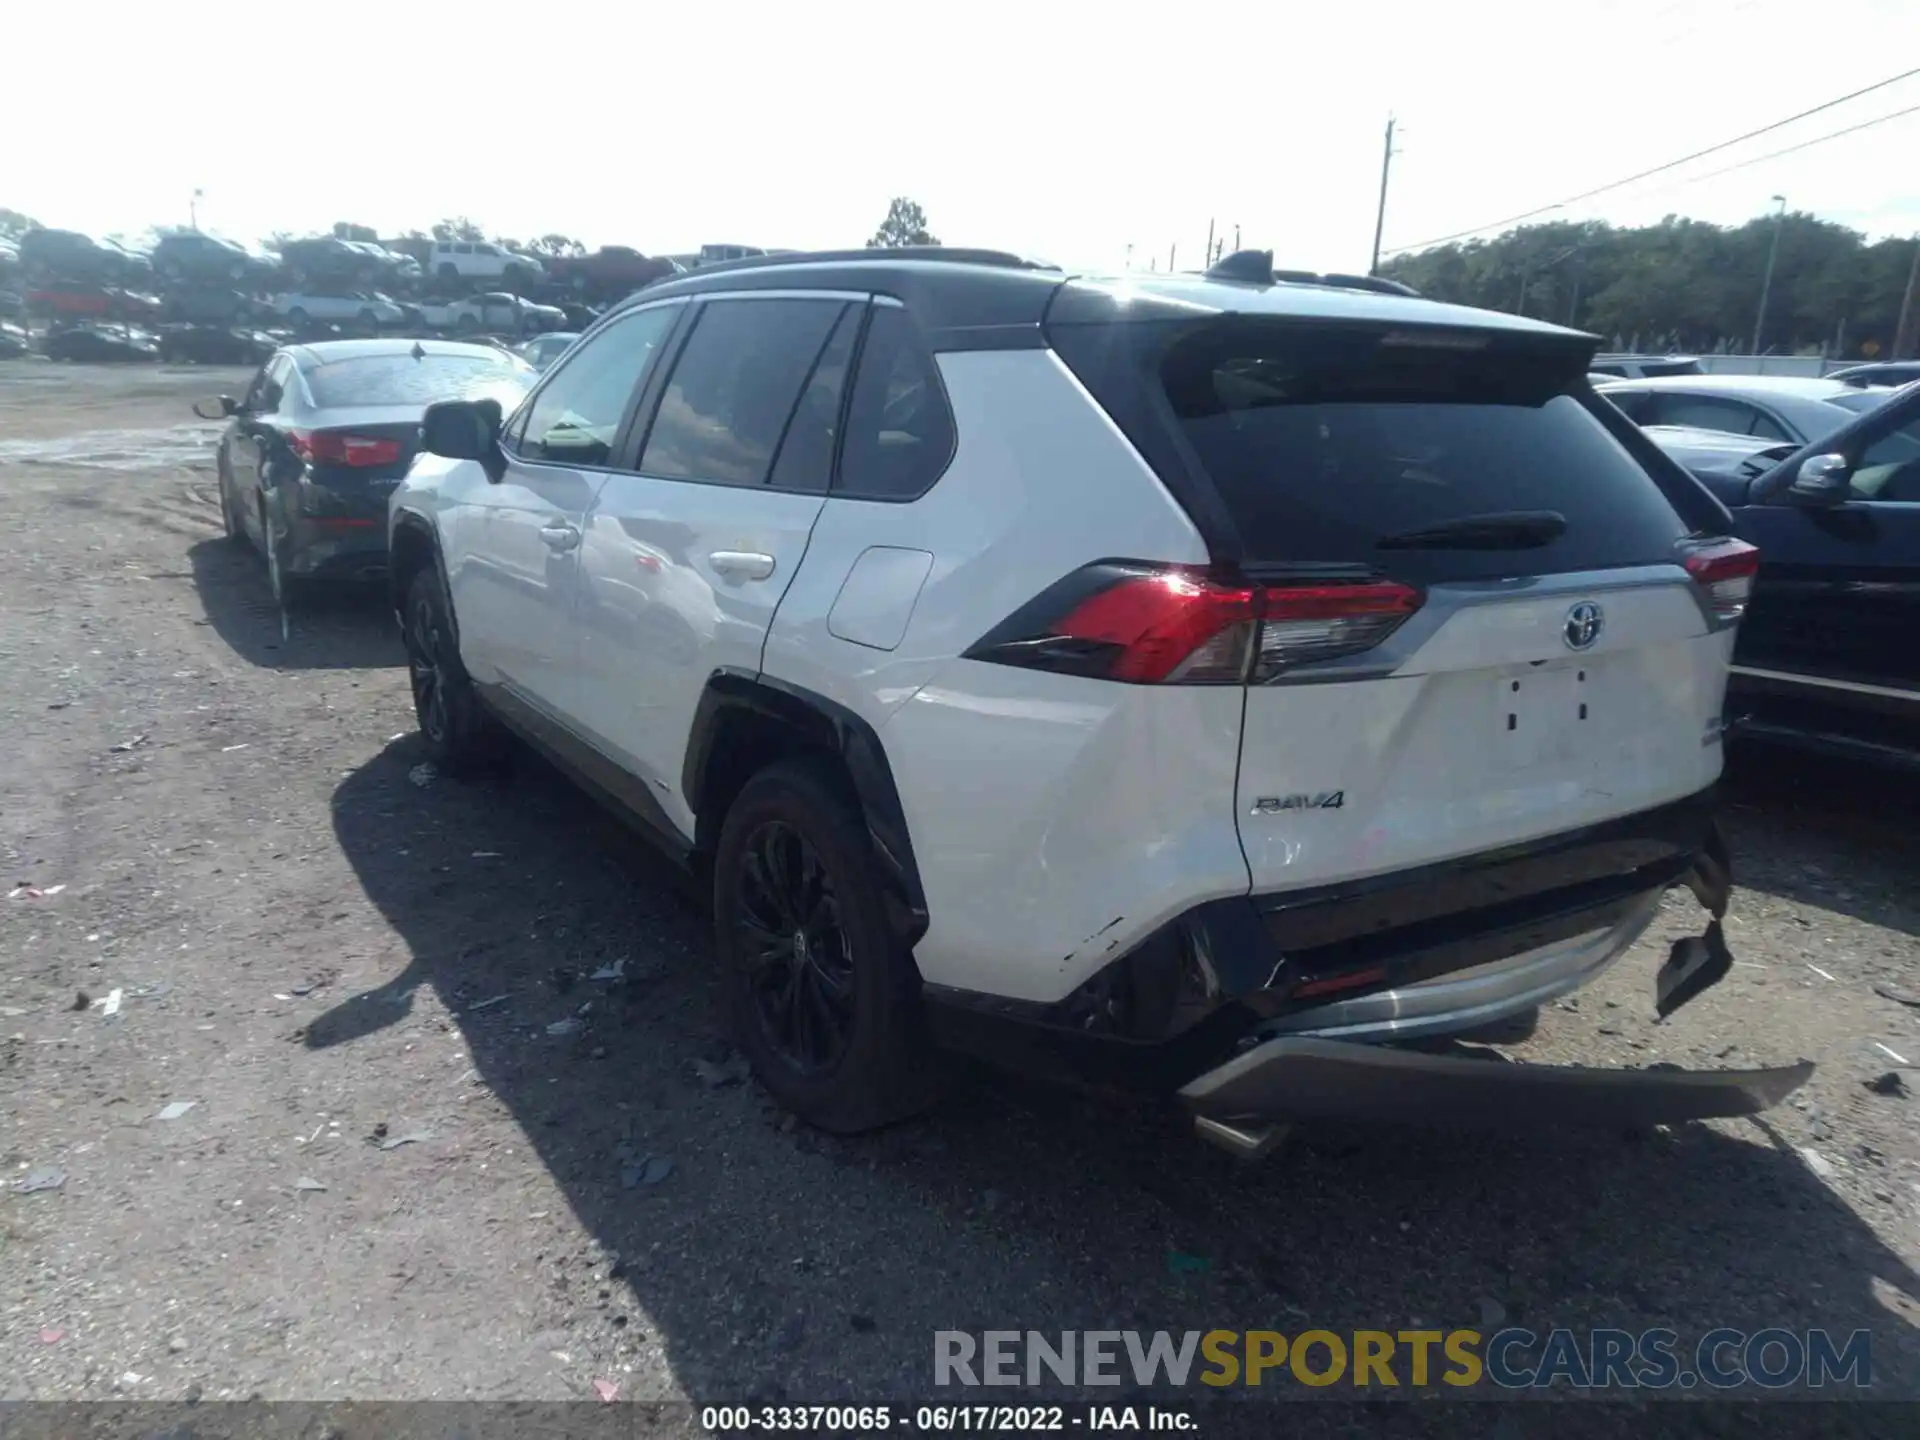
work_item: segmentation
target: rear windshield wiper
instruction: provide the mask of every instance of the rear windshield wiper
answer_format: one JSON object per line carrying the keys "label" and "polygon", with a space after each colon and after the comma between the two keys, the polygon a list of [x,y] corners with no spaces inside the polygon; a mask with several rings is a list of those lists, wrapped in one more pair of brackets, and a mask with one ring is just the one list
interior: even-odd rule
{"label": "rear windshield wiper", "polygon": [[1561,513],[1549,511],[1511,511],[1469,515],[1427,527],[1388,536],[1376,541],[1376,548],[1386,550],[1419,549],[1514,550],[1544,547],[1564,535],[1568,523]]}

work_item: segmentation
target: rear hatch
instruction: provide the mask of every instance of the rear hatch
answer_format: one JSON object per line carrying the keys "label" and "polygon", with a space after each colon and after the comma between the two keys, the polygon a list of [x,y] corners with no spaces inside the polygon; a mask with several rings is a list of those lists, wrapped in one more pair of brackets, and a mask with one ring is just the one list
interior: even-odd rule
{"label": "rear hatch", "polygon": [[1656,806],[1709,786],[1719,772],[1718,723],[1734,622],[1751,553],[1704,543],[1705,532],[1724,532],[1724,511],[1586,390],[1587,342],[1569,333],[1225,316],[1199,321],[1156,321],[1058,328],[1050,338],[1207,532],[1220,582],[1254,597],[1235,817],[1257,893],[1388,872],[1523,842]]}

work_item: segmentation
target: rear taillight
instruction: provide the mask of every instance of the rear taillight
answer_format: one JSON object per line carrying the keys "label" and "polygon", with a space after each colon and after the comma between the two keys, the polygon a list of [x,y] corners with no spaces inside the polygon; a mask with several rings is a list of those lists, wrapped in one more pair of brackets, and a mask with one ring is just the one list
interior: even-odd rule
{"label": "rear taillight", "polygon": [[1133,683],[1234,684],[1268,680],[1297,665],[1363,652],[1381,643],[1423,603],[1420,592],[1394,582],[1323,582],[1306,585],[1259,585],[1221,582],[1189,569],[1108,562],[1075,572],[1003,622],[967,652],[968,658]]}
{"label": "rear taillight", "polygon": [[399,463],[403,453],[401,443],[394,439],[361,436],[339,431],[295,431],[288,431],[288,443],[300,457],[310,463],[343,465],[353,468],[368,468]]}
{"label": "rear taillight", "polygon": [[1692,545],[1683,556],[1683,565],[1700,589],[1706,607],[1715,620],[1724,625],[1734,624],[1742,617],[1750,600],[1761,555],[1755,547],[1737,539],[1725,538]]}

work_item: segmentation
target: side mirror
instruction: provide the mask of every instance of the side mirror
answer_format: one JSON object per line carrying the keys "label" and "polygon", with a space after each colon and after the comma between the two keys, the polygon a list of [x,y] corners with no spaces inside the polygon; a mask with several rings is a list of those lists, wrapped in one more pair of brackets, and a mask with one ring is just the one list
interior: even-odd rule
{"label": "side mirror", "polygon": [[[231,396],[222,395],[214,399],[196,402],[192,408],[194,414],[203,419],[211,420],[230,417],[239,412],[240,406]],[[210,413],[207,408],[208,404],[216,408]]]}
{"label": "side mirror", "polygon": [[1837,453],[1811,455],[1799,465],[1785,492],[1789,502],[1810,507],[1829,507],[1842,503],[1849,497],[1852,466],[1845,456]]}
{"label": "side mirror", "polygon": [[424,411],[421,446],[426,452],[448,458],[490,462],[496,454],[501,413],[497,404],[457,400],[432,403]]}

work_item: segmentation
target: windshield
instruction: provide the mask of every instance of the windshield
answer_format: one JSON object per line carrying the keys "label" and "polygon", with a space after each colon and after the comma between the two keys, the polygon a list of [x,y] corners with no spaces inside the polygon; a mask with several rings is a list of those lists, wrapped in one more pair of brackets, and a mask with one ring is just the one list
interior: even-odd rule
{"label": "windshield", "polygon": [[356,357],[323,364],[305,372],[315,405],[321,408],[418,405],[450,399],[498,398],[509,409],[531,384],[535,372],[522,361],[509,355],[428,354],[419,359],[405,353]]}

